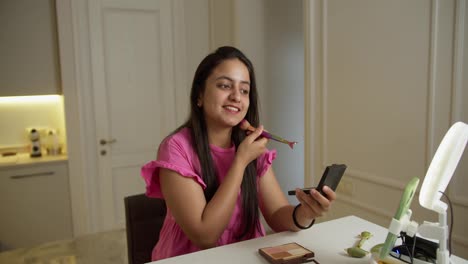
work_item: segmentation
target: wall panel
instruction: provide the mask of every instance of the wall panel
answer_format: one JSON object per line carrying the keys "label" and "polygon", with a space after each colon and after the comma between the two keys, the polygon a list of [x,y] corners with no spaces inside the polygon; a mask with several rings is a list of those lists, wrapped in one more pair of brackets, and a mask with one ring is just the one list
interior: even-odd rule
{"label": "wall panel", "polygon": [[[421,185],[427,169],[442,138],[452,123],[458,120],[467,122],[466,96],[467,64],[466,9],[465,0],[455,1],[373,1],[369,0],[331,1],[307,1],[309,17],[306,26],[306,33],[311,35],[306,41],[306,64],[311,72],[306,72],[306,109],[317,108],[316,112],[306,111],[306,121],[313,123],[306,135],[306,160],[313,156],[316,167],[306,166],[305,175],[320,175],[325,166],[332,163],[346,163],[349,167],[338,190],[338,201],[324,220],[354,214],[387,227],[396,209],[405,185],[413,177],[419,177]],[[468,174],[467,156],[466,152],[447,192],[455,203],[454,254],[468,258],[467,232],[462,224],[468,220],[466,188],[468,181],[463,175]],[[420,223],[424,220],[436,221],[438,215],[419,206],[417,193],[412,205],[414,219]],[[318,13],[321,18],[316,19]],[[310,180],[317,182],[317,178]]]}

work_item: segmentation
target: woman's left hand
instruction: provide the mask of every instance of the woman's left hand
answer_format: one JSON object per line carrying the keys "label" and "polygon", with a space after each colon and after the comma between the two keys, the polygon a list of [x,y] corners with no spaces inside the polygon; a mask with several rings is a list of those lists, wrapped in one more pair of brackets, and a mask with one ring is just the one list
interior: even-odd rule
{"label": "woman's left hand", "polygon": [[300,201],[301,205],[302,216],[307,219],[313,219],[317,217],[323,216],[324,213],[328,212],[331,207],[331,205],[336,199],[336,193],[332,189],[325,185],[322,190],[325,195],[323,195],[315,189],[311,189],[310,194],[307,194],[297,187],[296,192],[296,198]]}

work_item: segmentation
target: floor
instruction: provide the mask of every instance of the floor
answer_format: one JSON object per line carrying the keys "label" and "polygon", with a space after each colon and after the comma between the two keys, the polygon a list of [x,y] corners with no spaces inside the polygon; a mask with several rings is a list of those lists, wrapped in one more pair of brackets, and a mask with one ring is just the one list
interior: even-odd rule
{"label": "floor", "polygon": [[88,235],[71,240],[57,241],[43,244],[35,247],[18,249],[2,252],[0,254],[0,263],[17,264],[92,264],[96,263],[103,264],[128,264],[127,255],[126,236],[125,229],[116,230]]}

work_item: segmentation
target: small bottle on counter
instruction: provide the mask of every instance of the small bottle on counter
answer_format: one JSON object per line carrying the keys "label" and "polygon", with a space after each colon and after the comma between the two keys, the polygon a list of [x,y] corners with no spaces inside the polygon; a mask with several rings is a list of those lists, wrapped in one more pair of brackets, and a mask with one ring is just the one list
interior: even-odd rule
{"label": "small bottle on counter", "polygon": [[47,154],[50,155],[60,155],[61,153],[61,148],[58,135],[56,130],[52,129],[49,129],[47,133],[47,142],[46,146]]}

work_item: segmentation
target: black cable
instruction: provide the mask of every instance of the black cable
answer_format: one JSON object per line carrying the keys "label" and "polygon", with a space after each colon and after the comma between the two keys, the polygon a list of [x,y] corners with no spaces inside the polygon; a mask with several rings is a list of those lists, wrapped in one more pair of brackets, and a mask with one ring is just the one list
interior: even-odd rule
{"label": "black cable", "polygon": [[443,196],[447,199],[449,205],[450,213],[450,220],[449,235],[448,240],[449,246],[448,244],[449,252],[449,256],[451,256],[452,252],[452,233],[454,222],[453,209],[452,204],[448,196],[448,195],[441,191],[438,192],[441,192]]}
{"label": "black cable", "polygon": [[411,252],[408,247],[408,243],[406,241],[406,232],[402,232],[400,233],[403,244],[404,244],[407,251],[408,255],[410,259],[410,263],[413,264],[414,260],[415,253],[416,237],[414,237],[413,242],[413,246]]}
{"label": "black cable", "polygon": [[413,244],[412,246],[411,261],[413,264],[413,257],[415,256],[415,252],[416,240],[417,240],[416,238],[416,234],[414,234]]}
{"label": "black cable", "polygon": [[[408,245],[405,238],[406,237],[406,233],[404,232],[400,232],[400,235],[397,237],[402,240],[402,245],[396,247],[393,249],[399,249],[400,251],[398,258],[400,260],[401,260],[406,263],[413,264],[414,251],[415,239],[413,242],[413,248],[412,252],[409,250]],[[410,261],[409,262],[403,259],[402,256],[403,255],[407,255],[401,250],[404,249],[410,259]]]}

